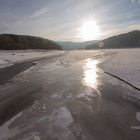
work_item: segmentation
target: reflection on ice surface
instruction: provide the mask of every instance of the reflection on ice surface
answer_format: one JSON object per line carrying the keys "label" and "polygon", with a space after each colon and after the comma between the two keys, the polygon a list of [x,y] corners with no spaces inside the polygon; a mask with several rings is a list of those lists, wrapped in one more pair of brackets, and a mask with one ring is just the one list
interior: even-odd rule
{"label": "reflection on ice surface", "polygon": [[83,87],[80,92],[80,94],[76,97],[81,99],[83,100],[84,98],[84,103],[86,99],[86,103],[87,103],[91,102],[93,98],[98,96],[99,95],[98,86],[98,79],[97,81],[98,76],[97,74],[98,70],[97,66],[99,62],[99,61],[96,60],[91,58],[92,59],[86,59],[83,66],[83,77],[82,81]]}
{"label": "reflection on ice surface", "polygon": [[91,59],[87,59],[85,65],[83,66],[84,72],[83,84],[86,86],[96,89],[97,87],[97,64],[100,63],[96,60]]}

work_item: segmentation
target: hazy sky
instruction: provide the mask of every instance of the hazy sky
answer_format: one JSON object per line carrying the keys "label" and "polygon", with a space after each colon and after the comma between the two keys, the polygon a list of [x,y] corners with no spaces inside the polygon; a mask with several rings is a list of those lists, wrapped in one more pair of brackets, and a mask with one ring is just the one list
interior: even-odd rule
{"label": "hazy sky", "polygon": [[[81,29],[84,24],[88,21],[96,21],[97,26],[100,30],[100,36],[91,38],[89,39],[100,39],[105,38],[112,35],[137,29],[140,29],[140,0],[0,0],[0,33],[4,33],[25,34],[39,36],[59,41],[81,41],[85,40],[81,36]],[[94,29],[90,30],[93,31]]]}

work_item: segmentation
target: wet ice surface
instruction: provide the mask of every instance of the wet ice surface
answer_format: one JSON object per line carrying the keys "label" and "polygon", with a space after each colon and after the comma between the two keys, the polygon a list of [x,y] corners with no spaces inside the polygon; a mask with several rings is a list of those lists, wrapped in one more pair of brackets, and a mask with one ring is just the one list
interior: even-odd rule
{"label": "wet ice surface", "polygon": [[[11,132],[15,126],[18,126],[22,134],[15,134],[15,136],[10,135],[15,139],[19,138],[26,139],[36,137],[40,137],[40,133],[45,129],[48,133],[45,134],[41,137],[52,137],[64,139],[75,139],[73,132],[68,128],[73,126],[75,133],[79,134],[79,129],[77,125],[73,125],[73,118],[71,112],[68,107],[69,101],[80,98],[79,100],[84,98],[89,102],[85,97],[78,97],[81,93],[83,86],[88,97],[92,96],[90,92],[93,91],[91,88],[89,90],[88,86],[94,86],[95,81],[90,80],[88,75],[92,72],[97,73],[94,72],[96,63],[92,63],[92,59],[89,59],[74,63],[70,63],[74,61],[78,60],[74,58],[65,61],[65,57],[61,57],[60,59],[49,64],[43,63],[41,68],[34,69],[33,67],[18,75],[15,79],[15,83],[18,85],[22,79],[23,86],[25,82],[29,82],[33,78],[35,82],[40,83],[42,90],[41,92],[42,96],[40,100],[35,101],[33,105],[29,108],[27,110],[23,111],[23,115],[15,121],[11,127]],[[24,131],[28,131],[26,135],[23,135]],[[89,61],[92,65],[92,67],[89,67]],[[30,115],[33,116],[30,121]],[[76,51],[74,55],[78,55]],[[35,132],[35,134],[33,133],[30,134],[30,132]],[[33,76],[29,74],[34,73]],[[36,129],[39,127],[38,131]],[[36,136],[36,132],[39,132],[37,134]]]}
{"label": "wet ice surface", "polygon": [[[23,113],[20,113],[18,114],[8,121],[1,127],[0,128],[0,140],[4,140],[11,136],[12,135],[14,134],[12,134],[13,132],[11,134],[11,131],[9,127],[12,122],[22,114]],[[14,129],[15,132],[13,133],[15,133],[19,130],[17,129],[18,130]]]}
{"label": "wet ice surface", "polygon": [[[131,104],[128,103],[121,97],[128,96],[124,99],[127,99],[129,94],[137,93],[135,99],[137,98],[138,92],[135,92],[131,87],[129,90],[129,86],[121,82],[116,79],[104,74],[103,70],[99,69],[98,65],[102,66],[102,62],[107,59],[106,64],[111,55],[105,57],[103,51],[74,51],[48,62],[44,61],[40,63],[28,70],[16,76],[12,83],[7,84],[8,90],[3,86],[0,90],[2,92],[13,92],[13,94],[17,91],[23,90],[23,86],[27,89],[25,91],[27,95],[34,93],[32,97],[37,96],[33,104],[24,110],[22,110],[22,114],[12,120],[12,123],[7,122],[0,127],[0,133],[4,130],[5,134],[3,136],[7,140],[54,140],[94,140],[92,139],[101,140],[107,139],[124,140],[128,140],[127,134],[131,134],[131,125],[138,125],[138,120],[139,116],[138,109],[134,108]],[[37,93],[31,92],[30,87],[40,89]],[[138,138],[137,133],[134,139]],[[124,51],[120,50],[120,54]],[[114,49],[113,52],[117,52]],[[15,129],[18,130],[15,133]],[[24,91],[21,93],[24,94]],[[109,52],[105,52],[105,54]]]}

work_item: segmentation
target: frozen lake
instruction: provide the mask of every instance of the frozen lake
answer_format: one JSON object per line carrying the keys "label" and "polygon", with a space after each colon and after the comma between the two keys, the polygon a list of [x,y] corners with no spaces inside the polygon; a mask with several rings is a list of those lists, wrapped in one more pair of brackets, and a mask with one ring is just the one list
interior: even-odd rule
{"label": "frozen lake", "polygon": [[[0,86],[0,140],[47,140],[45,139],[53,140],[55,139],[60,140],[103,140],[107,139],[122,140],[139,140],[140,136],[139,130],[140,126],[140,80],[139,81],[140,73],[140,49],[123,49],[119,50],[113,49],[115,50],[98,50],[86,51],[82,50],[66,52],[59,52],[59,56],[57,52],[49,52],[45,54],[46,58],[40,60],[34,65],[27,65],[28,61],[28,55],[34,53],[31,58],[37,60],[44,52],[36,53],[38,52],[21,52],[25,59],[20,59],[18,66],[14,63],[20,56],[21,51],[14,55],[10,55],[17,52],[8,52],[6,56],[13,61],[14,66],[6,67],[0,71],[0,77],[3,82]],[[48,59],[48,54],[52,56],[51,59]],[[25,61],[25,64],[20,62]],[[18,71],[20,67],[20,72]]]}

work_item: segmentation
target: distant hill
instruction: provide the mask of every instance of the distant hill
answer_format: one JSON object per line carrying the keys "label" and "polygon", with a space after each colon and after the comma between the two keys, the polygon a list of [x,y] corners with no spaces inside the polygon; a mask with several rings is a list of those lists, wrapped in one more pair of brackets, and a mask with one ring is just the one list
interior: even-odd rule
{"label": "distant hill", "polygon": [[38,37],[31,36],[21,35],[5,34],[0,34],[0,50],[9,50],[24,49],[38,49],[53,50],[62,50],[62,47],[54,42],[50,40]]}
{"label": "distant hill", "polygon": [[74,50],[85,49],[87,45],[91,45],[96,42],[98,41],[88,41],[86,42],[56,42],[61,46],[62,46],[64,50]]}
{"label": "distant hill", "polygon": [[136,30],[137,31],[133,31],[128,33],[122,34],[108,38],[100,41],[96,43],[91,44],[93,45],[89,45],[85,48],[88,49],[105,49],[109,48],[107,49],[114,48],[140,48],[140,31]]}

